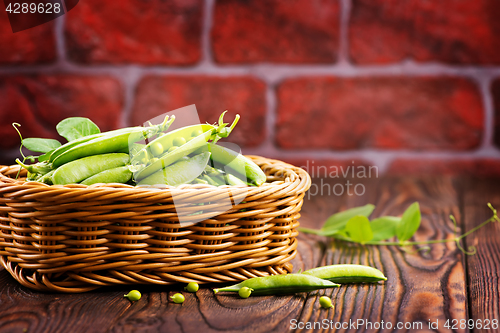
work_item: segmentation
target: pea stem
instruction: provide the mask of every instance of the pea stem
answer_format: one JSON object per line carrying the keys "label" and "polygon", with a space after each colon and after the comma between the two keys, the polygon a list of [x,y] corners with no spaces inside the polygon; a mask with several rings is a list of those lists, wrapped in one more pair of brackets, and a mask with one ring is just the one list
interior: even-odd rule
{"label": "pea stem", "polygon": [[[392,241],[369,241],[362,243],[367,245],[406,246],[434,244],[456,242],[458,248],[463,252],[467,254],[475,253],[475,247],[470,247],[468,252],[464,250],[459,241],[478,230],[491,222],[500,222],[500,218],[498,217],[496,209],[495,210],[489,202],[488,207],[492,210],[493,216],[488,219],[470,230],[459,236],[456,235],[457,227],[456,218],[452,215],[450,215],[450,219],[454,222],[454,229],[455,237],[452,239],[428,240],[429,241],[406,241],[402,242]],[[344,241],[354,243],[358,243],[348,238],[336,235],[336,238]]]}

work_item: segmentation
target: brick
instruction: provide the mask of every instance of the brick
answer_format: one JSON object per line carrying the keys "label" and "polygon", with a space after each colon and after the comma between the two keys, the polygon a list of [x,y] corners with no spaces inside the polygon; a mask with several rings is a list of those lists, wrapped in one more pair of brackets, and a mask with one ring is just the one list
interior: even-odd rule
{"label": "brick", "polygon": [[220,63],[248,63],[265,62],[288,63],[333,63],[337,58],[339,39],[339,5],[337,0],[313,0],[281,1],[277,0],[267,1],[246,1],[220,0],[216,2],[212,33],[212,41],[215,60]]}
{"label": "brick", "polygon": [[266,133],[265,128],[266,106],[265,96],[266,88],[264,83],[252,77],[219,77],[197,76],[150,76],[144,78],[138,85],[135,103],[131,118],[131,124],[140,124],[166,112],[192,104],[196,105],[201,122],[216,123],[220,115],[224,110],[229,110],[225,117],[226,122],[234,119],[235,114],[240,114],[241,119],[233,132],[227,141],[248,147],[256,146],[264,141]]}
{"label": "brick", "polygon": [[0,45],[2,45],[0,55],[0,65],[25,65],[50,63],[56,61],[56,49],[54,33],[54,23],[50,22],[21,32],[13,33],[6,13],[0,14]]}
{"label": "brick", "polygon": [[123,94],[120,84],[114,79],[103,76],[50,75],[52,76],[12,76],[0,77],[0,135],[2,139],[0,143],[0,148],[5,149],[18,147],[20,143],[18,135],[10,125],[15,121],[22,125],[20,129],[24,137],[38,137],[55,138],[65,143],[65,138],[59,137],[55,129],[58,122],[65,118],[75,116],[88,117],[100,127],[101,131],[105,131],[118,128],[120,125],[119,120],[123,105]]}
{"label": "brick", "polygon": [[151,65],[157,64],[176,65],[187,65],[195,63],[200,59],[201,35],[201,23],[203,7],[203,0],[185,0],[163,1],[159,0],[143,1],[135,0],[113,1],[88,0],[82,1],[71,11],[67,14],[65,35],[68,55],[73,60],[80,63],[137,63]]}
{"label": "brick", "polygon": [[492,83],[491,90],[493,98],[495,112],[494,125],[494,144],[498,147],[500,147],[500,79],[497,79]]}
{"label": "brick", "polygon": [[350,56],[353,62],[360,64],[397,62],[409,58],[419,61],[438,61],[454,64],[500,64],[500,54],[497,46],[500,42],[500,19],[500,2],[493,0],[479,0],[471,1],[465,0],[445,1],[395,0],[353,0],[350,22],[349,33]]}
{"label": "brick", "polygon": [[483,112],[481,98],[476,86],[468,80],[459,78],[440,78],[418,77],[413,78],[395,77],[355,78],[311,77],[285,80],[278,88],[278,112],[276,126],[276,141],[279,147],[286,149],[335,149],[339,150],[373,148],[394,149],[463,150],[476,148],[480,144],[483,131]]}
{"label": "brick", "polygon": [[500,159],[487,158],[475,159],[453,159],[449,160],[431,159],[413,159],[396,159],[389,167],[387,174],[400,176],[404,175],[421,176],[434,176],[438,175],[459,176],[466,176],[483,178],[488,177],[500,177]]}

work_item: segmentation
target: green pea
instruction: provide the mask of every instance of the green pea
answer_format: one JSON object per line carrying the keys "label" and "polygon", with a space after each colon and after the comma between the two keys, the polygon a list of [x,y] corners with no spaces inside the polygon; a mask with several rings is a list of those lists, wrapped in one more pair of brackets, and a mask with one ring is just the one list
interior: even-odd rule
{"label": "green pea", "polygon": [[198,129],[193,130],[191,134],[191,137],[196,137],[202,134],[203,134],[203,133],[202,129],[198,128]]}
{"label": "green pea", "polygon": [[172,296],[171,295],[171,299],[174,301],[172,302],[179,304],[184,302],[185,301],[185,297],[181,293],[177,293]]}
{"label": "green pea", "polygon": [[173,139],[173,145],[176,146],[181,146],[186,143],[186,139],[183,137],[177,137]]}
{"label": "green pea", "polygon": [[334,307],[332,303],[330,298],[326,296],[321,296],[319,300],[321,307],[326,308],[332,308]]}
{"label": "green pea", "polygon": [[196,292],[199,290],[199,286],[198,283],[194,282],[191,282],[183,289],[189,292],[195,293]]}
{"label": "green pea", "polygon": [[248,298],[253,290],[252,288],[244,287],[242,287],[238,292],[239,296],[242,298]]}
{"label": "green pea", "polygon": [[170,152],[175,150],[179,147],[177,146],[173,146],[169,148],[167,152],[170,153]]}
{"label": "green pea", "polygon": [[131,301],[138,301],[141,297],[141,293],[137,290],[132,290],[127,294],[123,296],[126,297]]}
{"label": "green pea", "polygon": [[156,156],[160,156],[163,152],[163,147],[160,142],[157,142],[152,145],[151,145],[150,149],[153,155]]}

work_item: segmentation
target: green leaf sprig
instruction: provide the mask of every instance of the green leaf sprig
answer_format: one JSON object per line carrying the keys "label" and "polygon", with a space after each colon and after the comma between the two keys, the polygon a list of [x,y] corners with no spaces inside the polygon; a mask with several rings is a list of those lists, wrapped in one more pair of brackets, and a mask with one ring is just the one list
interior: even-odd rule
{"label": "green leaf sprig", "polygon": [[[476,253],[476,248],[472,245],[466,251],[462,246],[460,241],[467,236],[491,222],[500,222],[496,209],[488,202],[488,207],[492,210],[493,214],[490,218],[462,235],[457,235],[457,222],[454,216],[450,214],[450,218],[454,224],[454,233],[455,237],[452,239],[446,239],[422,241],[409,241],[414,235],[420,226],[421,220],[421,214],[418,202],[415,202],[408,207],[401,217],[391,216],[385,216],[374,219],[370,221],[369,217],[374,210],[375,206],[371,204],[353,208],[334,214],[328,218],[321,229],[299,228],[301,232],[330,237],[349,242],[370,245],[388,245],[403,246],[423,245],[449,242],[454,241],[463,253],[471,255]],[[397,241],[387,241],[395,237]]]}
{"label": "green leaf sprig", "polygon": [[[22,125],[16,123],[12,124],[20,137],[21,141],[20,152],[23,159],[23,164],[27,158],[33,162],[36,158],[40,162],[47,160],[51,153],[56,149],[62,145],[58,140],[45,138],[25,138],[24,140],[18,128]],[[69,142],[89,135],[101,133],[97,125],[88,118],[80,117],[69,117],[59,122],[56,126],[57,132]],[[37,156],[24,156],[22,149],[24,147],[33,152],[43,153],[43,155]]]}
{"label": "green leaf sprig", "polygon": [[[29,171],[27,180],[35,180],[39,175],[43,175],[49,172],[52,168],[46,162],[54,150],[61,146],[61,144],[58,140],[45,138],[29,138],[23,139],[19,129],[21,125],[17,123],[13,123],[12,125],[17,132],[21,140],[20,153],[23,159],[22,161],[16,160],[16,162]],[[56,125],[57,132],[69,142],[80,138],[89,135],[100,133],[100,130],[97,125],[88,118],[80,117],[70,117],[63,120]],[[23,152],[23,147],[33,152],[43,153],[38,156],[25,156]],[[39,163],[28,165],[25,164],[26,160],[30,160],[33,164],[37,158]],[[16,180],[20,173],[20,169],[16,177]]]}

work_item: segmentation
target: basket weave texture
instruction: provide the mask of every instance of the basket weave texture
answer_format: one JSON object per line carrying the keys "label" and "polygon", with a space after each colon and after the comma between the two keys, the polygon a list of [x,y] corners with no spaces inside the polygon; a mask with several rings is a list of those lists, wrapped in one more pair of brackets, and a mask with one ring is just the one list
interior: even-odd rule
{"label": "basket weave texture", "polygon": [[[34,290],[74,293],[89,291],[103,286],[133,284],[153,284],[233,282],[253,277],[287,273],[292,271],[292,265],[289,261],[295,257],[297,250],[297,226],[304,195],[312,182],[306,171],[280,161],[256,156],[248,156],[263,169],[267,176],[267,182],[259,187],[248,187],[197,185],[184,185],[173,188],[137,187],[122,184],[68,185],[51,186],[36,182],[26,182],[21,178],[15,179],[19,166],[0,166],[0,260],[5,269],[21,284]],[[188,222],[184,216],[180,224],[176,209],[179,205],[192,210],[198,222]],[[234,203],[230,209],[222,206],[218,198],[229,195]],[[21,177],[27,175],[21,171]]]}

